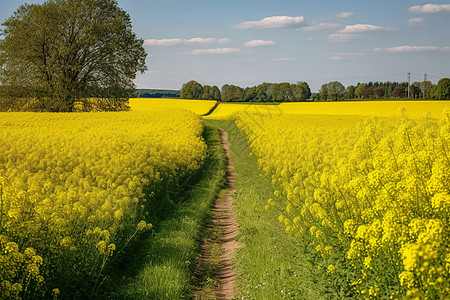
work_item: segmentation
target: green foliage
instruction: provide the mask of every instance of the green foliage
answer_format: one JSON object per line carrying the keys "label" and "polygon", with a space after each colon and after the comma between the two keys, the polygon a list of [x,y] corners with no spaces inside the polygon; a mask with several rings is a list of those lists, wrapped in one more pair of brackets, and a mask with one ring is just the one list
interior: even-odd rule
{"label": "green foliage", "polygon": [[220,91],[217,86],[212,86],[212,87],[208,85],[204,85],[203,88],[203,93],[201,97],[201,99],[206,100],[220,100],[221,96]]}
{"label": "green foliage", "polygon": [[287,82],[279,83],[267,83],[265,82],[260,85],[246,88],[241,92],[242,88],[232,85],[225,84],[222,90],[222,101],[229,102],[229,101],[238,102],[278,102],[301,101],[311,98],[311,92],[307,82],[298,82],[295,84],[291,84]]}
{"label": "green foliage", "polygon": [[242,100],[244,97],[244,91],[241,87],[234,85],[225,84],[222,88],[221,93],[221,100],[224,102],[243,101]]}
{"label": "green foliage", "polygon": [[305,101],[311,97],[311,91],[308,84],[305,82],[298,82],[295,84],[291,84],[287,82],[281,83],[267,83],[265,82],[257,86],[249,87],[244,89],[238,86],[230,84],[223,85],[221,91],[216,86],[202,85],[195,81],[191,81],[183,85],[181,92],[181,98],[188,99],[220,100],[224,102],[276,102],[299,101]]}
{"label": "green foliage", "polygon": [[362,84],[358,84],[357,87],[356,87],[354,92],[356,97],[358,98],[362,98],[364,90],[365,91],[367,87],[367,85],[363,83]]}
{"label": "green foliage", "polygon": [[344,98],[345,97],[347,99],[354,99],[355,97],[355,93],[356,87],[354,85],[349,85],[346,89]]}
{"label": "green foliage", "polygon": [[203,88],[201,84],[196,81],[192,80],[183,85],[183,86],[181,90],[180,98],[185,99],[201,99],[203,94]]}
{"label": "green foliage", "polygon": [[446,100],[450,99],[450,79],[448,78],[444,78],[439,81],[437,85],[433,86],[431,89],[430,94],[433,99],[440,100]]}
{"label": "green foliage", "polygon": [[4,29],[1,33],[4,39],[0,43],[0,81],[3,87],[1,95],[3,99],[0,103],[0,110],[29,110],[36,111],[69,112],[77,109],[86,110],[122,110],[127,108],[127,98],[133,94],[135,87],[133,81],[138,71],[142,72],[146,70],[145,61],[146,53],[143,47],[143,40],[137,38],[133,32],[129,15],[117,5],[116,0],[52,0],[39,5],[22,5],[3,23]]}
{"label": "green foliage", "polygon": [[335,101],[342,100],[344,96],[345,92],[345,88],[340,82],[336,81],[332,82],[330,82],[326,84],[322,85],[321,90],[320,88],[319,96],[321,100],[331,100]]}
{"label": "green foliage", "polygon": [[179,98],[180,96],[181,91],[179,90],[174,90],[154,89],[137,89],[136,92],[136,97],[145,98]]}

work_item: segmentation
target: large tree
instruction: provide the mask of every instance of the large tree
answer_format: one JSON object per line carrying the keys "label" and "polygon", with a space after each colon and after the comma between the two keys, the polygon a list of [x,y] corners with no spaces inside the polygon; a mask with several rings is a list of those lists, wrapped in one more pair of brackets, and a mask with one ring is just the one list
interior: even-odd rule
{"label": "large tree", "polygon": [[77,109],[119,110],[128,108],[127,101],[136,88],[133,82],[137,72],[146,70],[145,59],[147,55],[143,46],[143,40],[138,38],[133,32],[129,15],[119,7],[115,0],[51,0],[39,5],[22,5],[3,23],[2,38],[0,42],[0,80],[2,87],[2,99],[0,103],[0,110],[27,110],[61,112],[73,111]]}
{"label": "large tree", "polygon": [[224,102],[233,102],[243,101],[244,97],[244,91],[241,87],[234,85],[226,84],[222,86],[221,93],[221,100]]}
{"label": "large tree", "polygon": [[310,98],[311,96],[311,92],[309,86],[306,82],[300,82],[300,81],[296,83],[298,84],[291,84],[291,88],[293,96],[292,99],[292,101],[305,101],[305,100]]}
{"label": "large tree", "polygon": [[356,87],[354,85],[350,85],[348,86],[347,86],[344,97],[347,99],[352,99],[355,97],[355,93]]}
{"label": "large tree", "polygon": [[185,99],[201,99],[203,95],[203,86],[195,80],[191,80],[183,85],[181,91],[180,98]]}
{"label": "large tree", "polygon": [[345,92],[345,88],[340,82],[336,81],[329,83],[329,88],[328,90],[329,98],[333,99],[335,101],[342,100],[344,97]]}
{"label": "large tree", "polygon": [[203,93],[200,99],[207,100],[220,100],[220,91],[217,86],[213,85],[215,86],[204,85],[203,88]]}

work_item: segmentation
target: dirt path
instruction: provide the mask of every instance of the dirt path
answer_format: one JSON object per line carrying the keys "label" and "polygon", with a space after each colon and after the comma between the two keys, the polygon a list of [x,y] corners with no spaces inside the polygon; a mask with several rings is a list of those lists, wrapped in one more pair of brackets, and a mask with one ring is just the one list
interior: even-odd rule
{"label": "dirt path", "polygon": [[219,128],[221,139],[226,157],[226,183],[217,200],[212,209],[213,214],[210,223],[207,227],[208,232],[208,236],[200,247],[201,251],[198,265],[195,271],[195,275],[197,279],[197,285],[194,294],[194,299],[232,299],[235,293],[236,271],[234,270],[232,261],[236,250],[240,245],[235,239],[238,233],[238,228],[236,215],[232,210],[233,195],[235,191],[235,181],[236,175],[230,154],[230,146],[228,140],[228,133],[224,130]]}

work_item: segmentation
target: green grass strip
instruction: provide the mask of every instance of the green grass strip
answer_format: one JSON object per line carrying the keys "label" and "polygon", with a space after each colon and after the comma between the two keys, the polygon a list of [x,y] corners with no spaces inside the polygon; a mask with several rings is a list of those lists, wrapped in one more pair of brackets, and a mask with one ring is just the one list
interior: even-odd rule
{"label": "green grass strip", "polygon": [[257,161],[255,157],[250,155],[250,150],[246,139],[232,121],[205,120],[205,124],[224,128],[228,133],[231,146],[231,154],[237,175],[236,182],[236,192],[233,205],[237,215],[240,233],[237,240],[245,246],[237,250],[235,266],[238,272],[238,284],[239,294],[235,295],[235,299],[323,299],[319,291],[315,292],[313,278],[308,278],[311,271],[305,259],[300,255],[298,243],[284,231],[284,227],[278,221],[279,212],[274,210],[264,211],[267,200],[274,197],[274,190],[268,178],[259,174]]}
{"label": "green grass strip", "polygon": [[194,280],[193,272],[197,258],[199,242],[205,233],[203,225],[209,219],[211,207],[219,191],[224,184],[225,166],[223,150],[217,128],[205,127],[204,137],[208,145],[208,154],[203,167],[199,173],[198,182],[186,189],[184,199],[168,217],[155,225],[155,235],[149,237],[147,241],[143,242],[140,250],[137,255],[142,255],[137,260],[142,263],[137,268],[137,275],[131,277],[114,297],[121,299],[188,299],[193,288]]}

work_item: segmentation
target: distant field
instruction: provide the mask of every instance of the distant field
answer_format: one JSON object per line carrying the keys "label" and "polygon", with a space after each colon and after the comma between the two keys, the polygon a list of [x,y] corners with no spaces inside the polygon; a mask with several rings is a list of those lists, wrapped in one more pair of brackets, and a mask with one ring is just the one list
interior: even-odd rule
{"label": "distant field", "polygon": [[450,106],[450,101],[381,101],[375,102],[371,101],[363,102],[330,102],[308,103],[281,103],[280,108],[284,113],[305,114],[315,114],[338,115],[366,115],[389,116],[400,114],[399,109],[401,108],[405,108],[409,116],[413,118],[422,117],[424,112],[430,112],[432,117],[436,118],[440,117],[445,107]]}
{"label": "distant field", "polygon": [[450,105],[450,101],[381,101],[375,102],[371,101],[363,102],[318,102],[313,103],[309,102],[297,103],[282,103],[279,105],[266,105],[221,103],[211,115],[206,118],[211,119],[225,119],[236,113],[244,111],[251,112],[256,112],[267,113],[275,115],[284,114],[302,114],[345,115],[366,115],[391,116],[400,114],[399,109],[404,107],[411,118],[417,118],[423,116],[424,112],[430,112],[432,117],[436,118],[440,117],[444,108]]}
{"label": "distant field", "polygon": [[214,111],[212,114],[203,118],[210,119],[227,119],[231,116],[236,113],[243,112],[265,113],[276,114],[280,114],[283,112],[280,108],[281,105],[266,104],[262,103],[258,104],[247,104],[241,103],[243,104],[229,103],[220,103],[218,107]]}
{"label": "distant field", "polygon": [[133,111],[146,111],[151,110],[154,108],[179,108],[188,110],[200,115],[205,114],[215,105],[216,101],[212,100],[190,100],[158,98],[130,98],[130,106]]}

